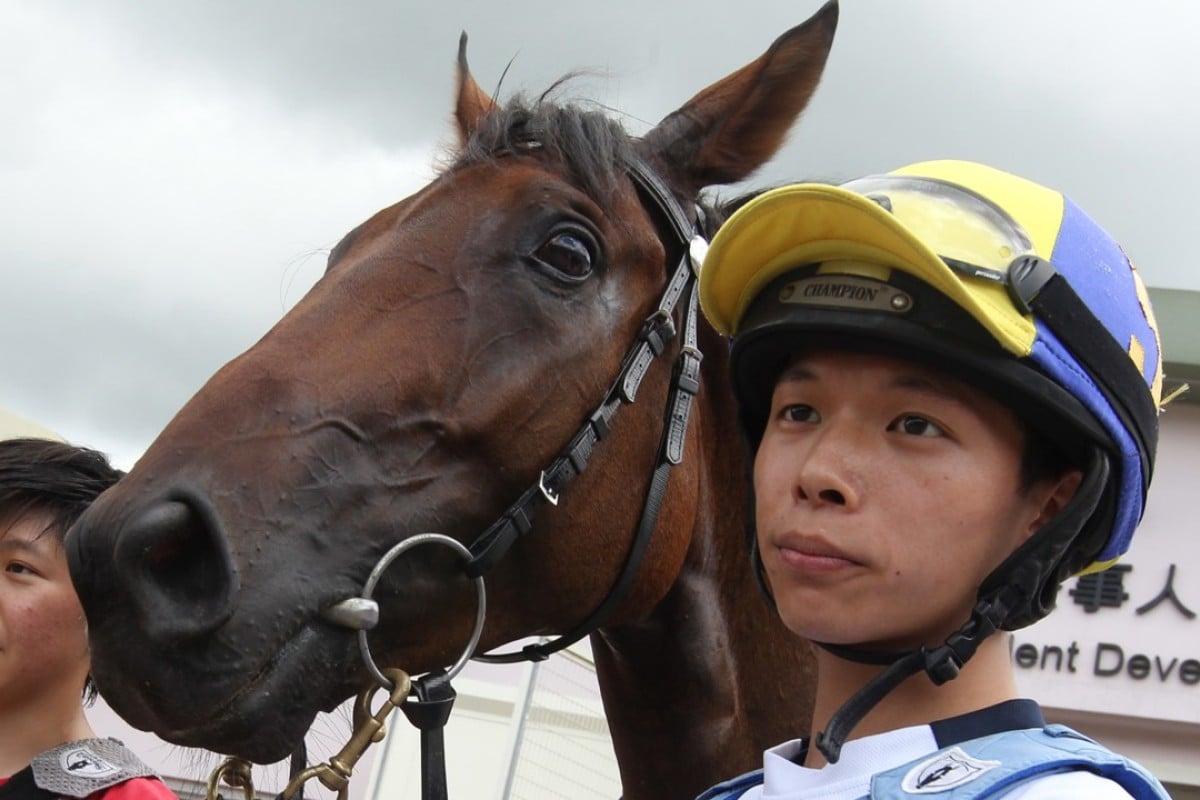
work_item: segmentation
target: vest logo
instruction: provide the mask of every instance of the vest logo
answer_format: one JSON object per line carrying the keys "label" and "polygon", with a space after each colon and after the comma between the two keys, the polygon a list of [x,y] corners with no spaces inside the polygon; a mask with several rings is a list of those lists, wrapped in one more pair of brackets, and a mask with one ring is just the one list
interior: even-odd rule
{"label": "vest logo", "polygon": [[904,776],[901,786],[904,791],[913,794],[931,794],[950,790],[974,781],[996,767],[1000,766],[1000,762],[973,758],[958,747],[954,747],[950,750],[939,754],[915,766]]}
{"label": "vest logo", "polygon": [[819,307],[874,311],[902,314],[907,312],[913,307],[913,299],[909,294],[887,283],[863,277],[846,275],[819,275],[790,282],[781,288],[778,299],[782,303]]}
{"label": "vest logo", "polygon": [[94,779],[108,777],[116,774],[120,771],[120,767],[114,765],[85,747],[79,747],[60,753],[60,765],[64,772],[70,775]]}

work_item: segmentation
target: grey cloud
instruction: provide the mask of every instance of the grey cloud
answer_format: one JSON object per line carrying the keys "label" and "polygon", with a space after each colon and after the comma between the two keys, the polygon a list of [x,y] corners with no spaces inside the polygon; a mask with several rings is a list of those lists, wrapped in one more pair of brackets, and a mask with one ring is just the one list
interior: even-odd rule
{"label": "grey cloud", "polygon": [[[472,72],[490,90],[511,62],[502,90],[539,92],[569,70],[595,70],[572,86],[572,92],[622,112],[629,130],[639,133],[707,84],[759,55],[775,37],[816,10],[820,3],[609,2],[592,4],[293,0],[142,2],[135,0],[17,0],[5,19],[27,33],[0,48],[0,103],[16,112],[0,131],[0,246],[4,253],[0,342],[7,369],[0,403],[71,436],[74,430],[100,431],[116,447],[136,452],[220,364],[251,344],[320,273],[321,251],[377,208],[402,198],[431,176],[435,144],[448,136],[458,34],[468,31]],[[756,186],[804,177],[837,180],[926,158],[957,157],[987,161],[1064,189],[1111,230],[1133,255],[1151,286],[1200,289],[1187,238],[1200,224],[1191,189],[1199,173],[1200,77],[1191,56],[1200,6],[1156,0],[1140,3],[1016,0],[1002,4],[844,0],[837,39],[822,88],[781,154],[750,183]]]}

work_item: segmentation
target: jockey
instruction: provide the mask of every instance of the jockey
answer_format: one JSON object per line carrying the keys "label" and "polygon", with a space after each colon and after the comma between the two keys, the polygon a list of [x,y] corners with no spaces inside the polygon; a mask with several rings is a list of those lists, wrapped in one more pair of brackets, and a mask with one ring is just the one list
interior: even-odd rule
{"label": "jockey", "polygon": [[939,797],[1090,798],[1167,797],[1160,783],[1142,768],[1066,727],[1047,725],[1037,704],[1016,692],[1007,634],[1049,614],[1061,582],[1074,574],[1105,569],[1125,552],[1142,514],[1155,456],[1162,380],[1161,344],[1144,285],[1123,250],[1061,193],[984,165],[937,160],[837,185],[796,184],[764,192],[739,208],[716,234],[700,271],[701,306],[716,330],[732,338],[732,380],[742,426],[754,454],[755,525],[750,545],[759,582],[789,630],[817,644],[818,686],[811,735],[766,751],[763,770],[716,787],[704,797],[838,798],[904,797],[952,791]]}
{"label": "jockey", "polygon": [[69,575],[62,541],[67,529],[99,494],[117,482],[122,474],[99,452],[47,439],[24,438],[0,441],[0,670],[0,800],[54,800],[58,798],[91,798],[95,800],[178,800],[173,792],[117,739],[96,737],[85,717],[84,705],[97,695],[91,676],[86,620]]}

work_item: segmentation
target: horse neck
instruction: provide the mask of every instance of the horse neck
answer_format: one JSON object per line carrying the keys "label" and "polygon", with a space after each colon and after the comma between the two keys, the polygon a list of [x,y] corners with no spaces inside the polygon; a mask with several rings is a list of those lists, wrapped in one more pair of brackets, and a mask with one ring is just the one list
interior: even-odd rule
{"label": "horse neck", "polygon": [[811,710],[812,665],[808,646],[784,628],[757,589],[750,569],[745,535],[751,500],[746,457],[738,437],[728,378],[727,344],[705,327],[703,385],[691,423],[697,427],[684,464],[699,471],[695,503],[689,551],[677,580],[662,601],[642,619],[605,629],[592,636],[597,672],[614,746],[621,771],[625,799],[691,797],[718,781],[760,766],[762,749],[807,731]]}

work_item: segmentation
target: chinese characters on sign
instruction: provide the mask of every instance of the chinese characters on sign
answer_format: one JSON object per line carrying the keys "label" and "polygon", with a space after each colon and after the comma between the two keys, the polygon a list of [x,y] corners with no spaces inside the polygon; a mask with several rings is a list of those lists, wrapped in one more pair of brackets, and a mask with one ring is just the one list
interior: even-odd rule
{"label": "chinese characters on sign", "polygon": [[[1119,608],[1129,597],[1123,586],[1124,576],[1134,568],[1130,564],[1118,564],[1104,571],[1081,576],[1070,593],[1077,605],[1081,605],[1089,613],[1094,613],[1102,607]],[[1136,609],[1136,614],[1144,615],[1167,601],[1189,620],[1195,619],[1196,613],[1183,603],[1176,592],[1174,584],[1176,572],[1176,564],[1172,563],[1169,568],[1165,584],[1157,596]]]}
{"label": "chinese characters on sign", "polygon": [[1075,603],[1082,606],[1089,613],[1094,613],[1102,607],[1120,607],[1129,596],[1124,590],[1123,585],[1124,574],[1131,570],[1132,566],[1125,564],[1118,564],[1104,571],[1085,575],[1078,579],[1076,587],[1069,592],[1075,599]]}

